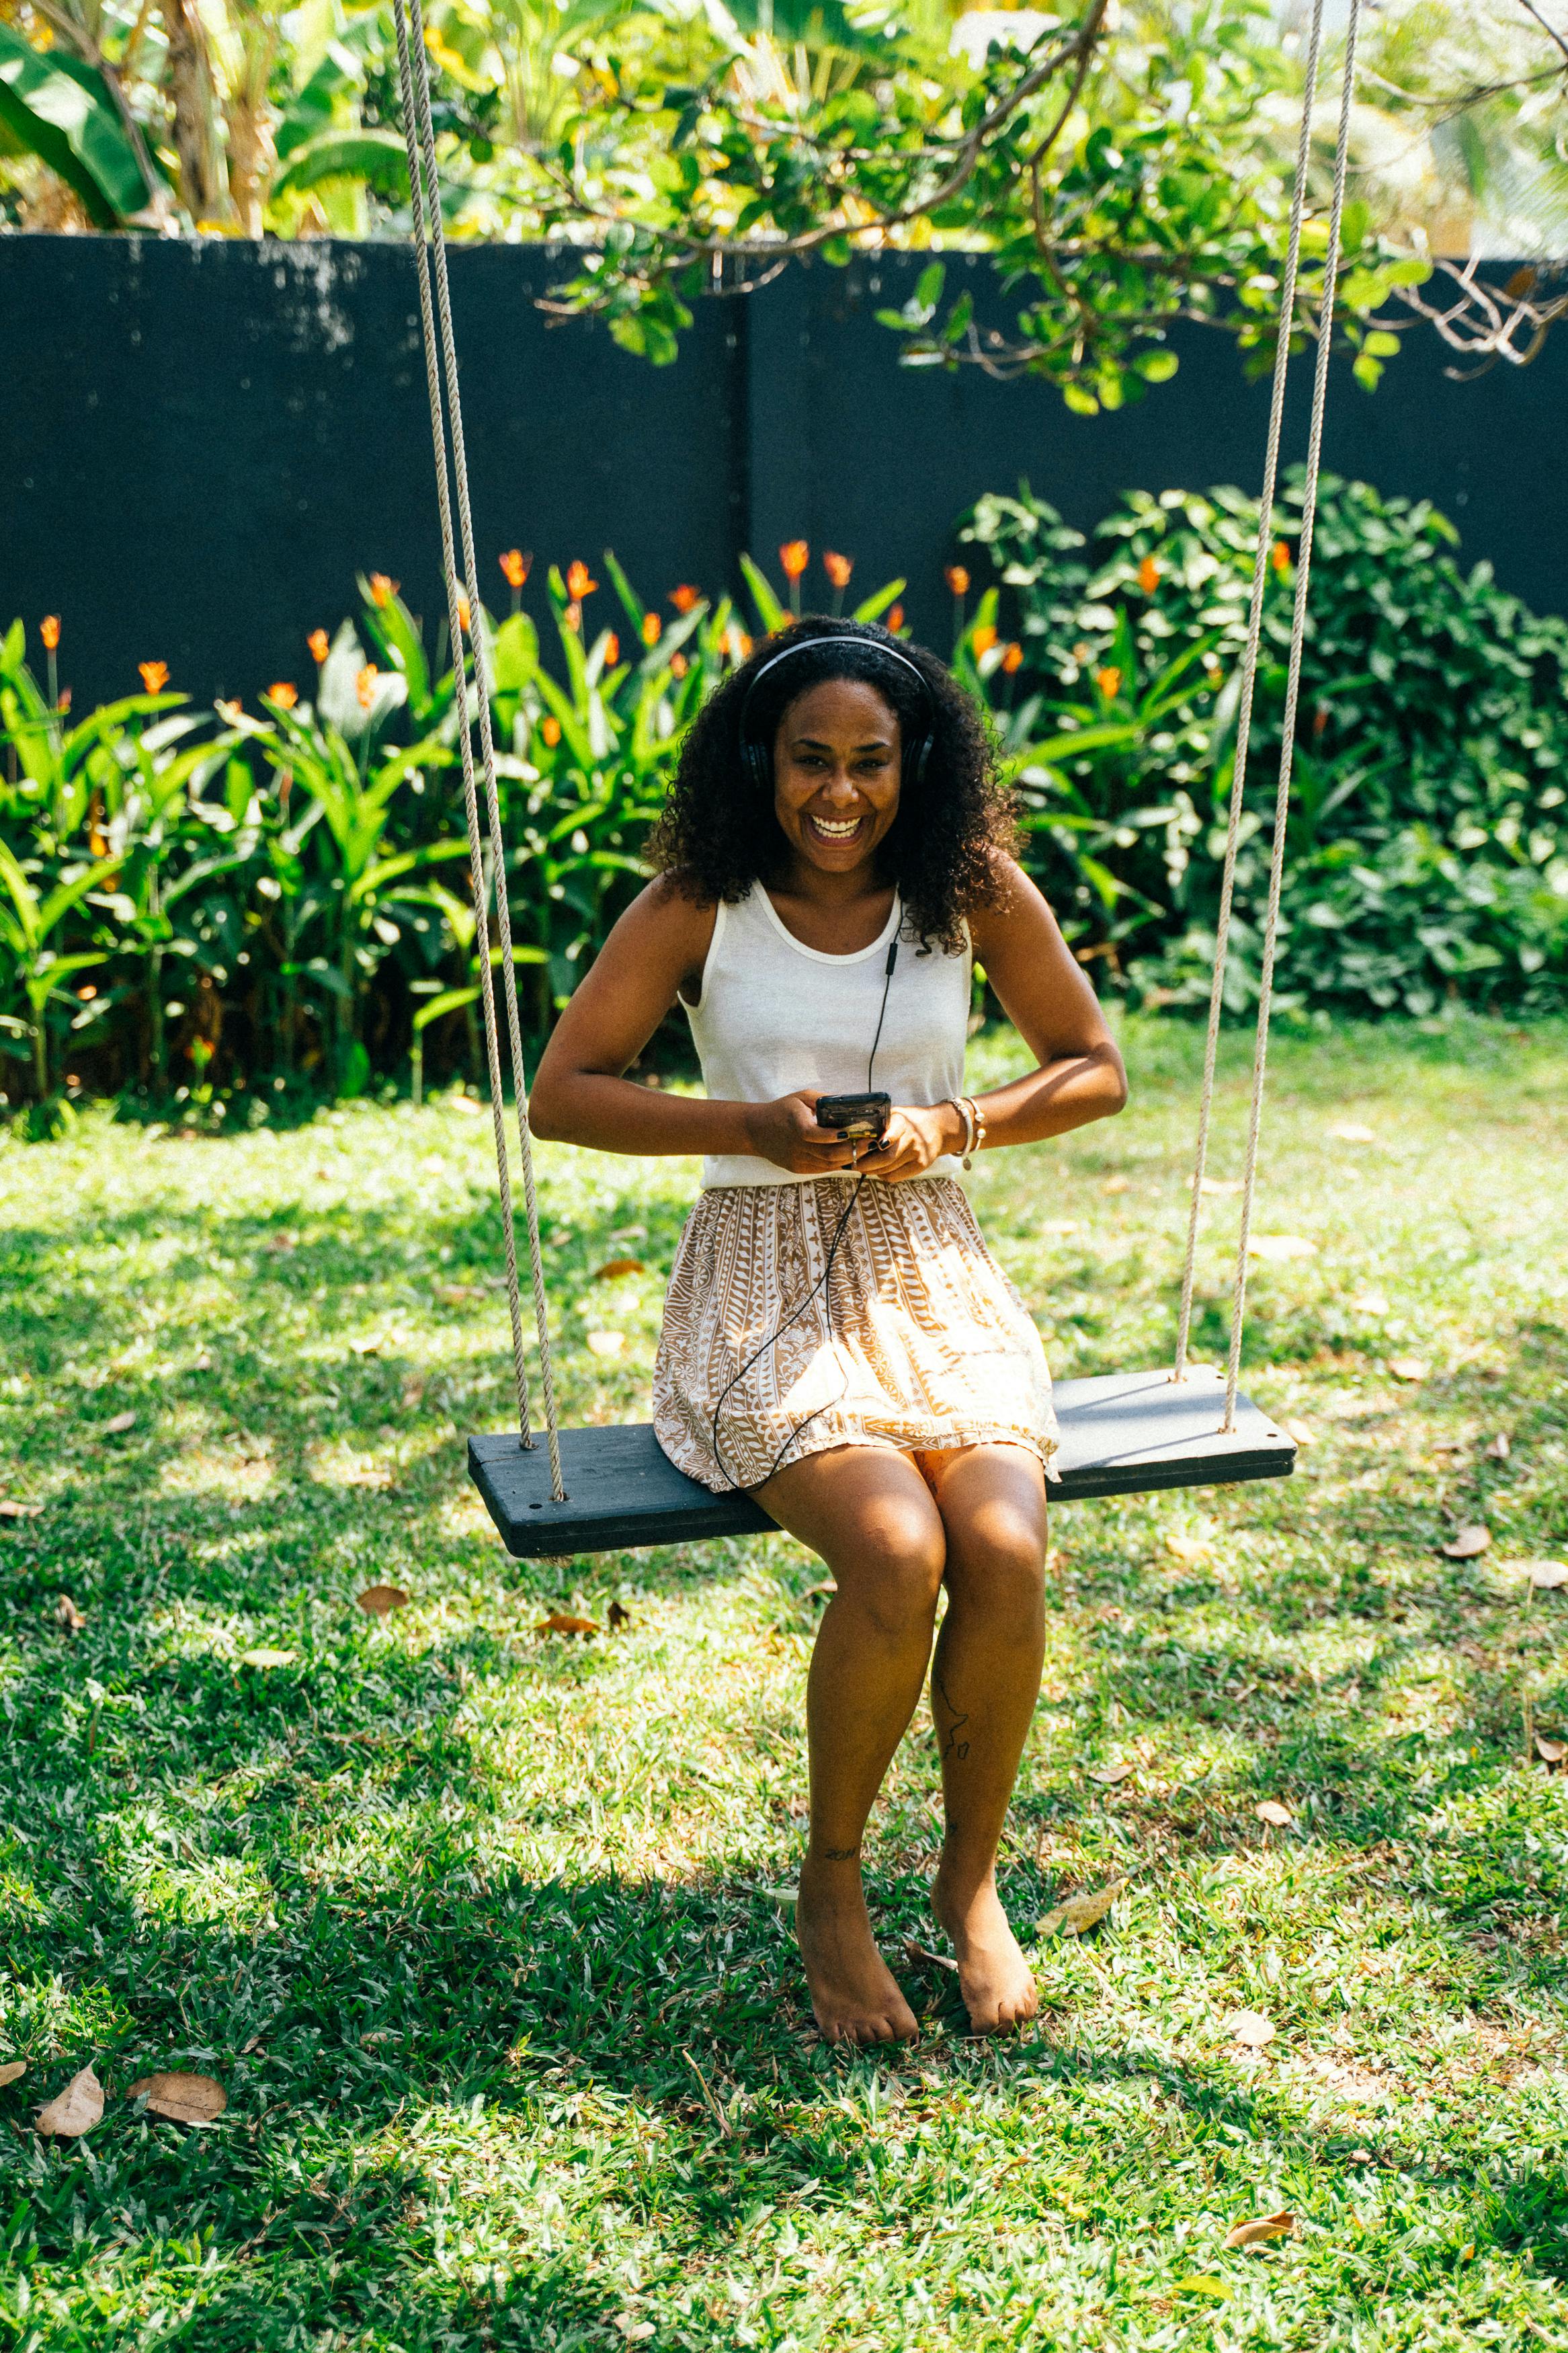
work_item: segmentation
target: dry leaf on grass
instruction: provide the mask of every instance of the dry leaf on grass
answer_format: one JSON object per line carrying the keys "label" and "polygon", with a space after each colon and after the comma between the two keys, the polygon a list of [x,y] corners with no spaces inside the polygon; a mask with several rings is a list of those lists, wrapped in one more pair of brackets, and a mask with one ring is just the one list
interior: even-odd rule
{"label": "dry leaf on grass", "polygon": [[617,1257],[607,1261],[597,1269],[591,1279],[596,1282],[616,1280],[647,1271],[645,1262],[634,1257]]}
{"label": "dry leaf on grass", "polygon": [[1281,1802],[1274,1799],[1265,1799],[1258,1804],[1254,1810],[1256,1818],[1266,1824],[1279,1828],[1289,1827],[1293,1822],[1294,1817],[1290,1810]]}
{"label": "dry leaf on grass", "polygon": [[1299,1448],[1310,1446],[1315,1442],[1314,1434],[1310,1426],[1300,1419],[1289,1418],[1284,1419],[1281,1425],[1288,1435]]}
{"label": "dry leaf on grass", "polygon": [[434,1287],[433,1296],[438,1303],[455,1308],[465,1306],[484,1296],[483,1286],[458,1282],[440,1284]]}
{"label": "dry leaf on grass", "polygon": [[1489,1459],[1499,1461],[1507,1461],[1512,1452],[1510,1440],[1508,1432],[1498,1432],[1484,1450],[1485,1456]]}
{"label": "dry leaf on grass", "polygon": [[1247,1254],[1268,1262],[1282,1262],[1317,1254],[1318,1245],[1306,1238],[1290,1235],[1257,1235],[1248,1240]]}
{"label": "dry leaf on grass", "polygon": [[590,1352],[601,1358],[615,1358],[623,1352],[626,1343],[626,1335],[619,1331],[595,1330],[586,1334],[586,1344]]}
{"label": "dry leaf on grass", "polygon": [[1043,1938],[1058,1933],[1074,1936],[1081,1935],[1103,1919],[1127,1885],[1126,1878],[1121,1878],[1096,1892],[1081,1894],[1068,1898],[1041,1917],[1036,1924],[1037,1936]]}
{"label": "dry leaf on grass", "polygon": [[921,1945],[912,1938],[907,1936],[902,1939],[905,1954],[911,1963],[924,1961],[957,1974],[959,1965],[955,1959],[940,1954]]}
{"label": "dry leaf on grass", "polygon": [[358,1608],[366,1614],[383,1616],[407,1606],[412,1599],[408,1591],[397,1586],[387,1584],[377,1584],[361,1592],[356,1598]]}
{"label": "dry leaf on grass", "polygon": [[378,1335],[352,1340],[349,1345],[352,1353],[363,1357],[379,1354],[384,1342]]}
{"label": "dry leaf on grass", "polygon": [[193,2125],[209,2124],[224,2112],[227,2105],[226,2094],[216,2080],[201,2073],[155,2073],[131,2084],[130,2097],[145,2096],[148,2112],[166,2120]]}
{"label": "dry leaf on grass", "polygon": [[1208,1539],[1180,1534],[1166,1535],[1164,1541],[1166,1550],[1176,1558],[1185,1563],[1194,1564],[1212,1559],[1214,1547]]}
{"label": "dry leaf on grass", "polygon": [[1479,1524],[1468,1524],[1459,1527],[1452,1540],[1443,1545],[1441,1550],[1446,1556],[1455,1559],[1468,1559],[1476,1557],[1489,1548],[1491,1538],[1489,1529]]}
{"label": "dry leaf on grass", "polygon": [[26,2062],[13,2060],[0,2064],[0,2088],[7,2086],[20,2079],[26,2073]]}
{"label": "dry leaf on grass", "polygon": [[1330,1124],[1327,1132],[1330,1135],[1340,1140],[1356,1143],[1372,1143],[1376,1141],[1375,1132],[1363,1124],[1352,1121],[1342,1121]]}
{"label": "dry leaf on grass", "polygon": [[73,2077],[59,2094],[38,2112],[35,2126],[40,2134],[60,2137],[77,2137],[85,2134],[100,2120],[104,2108],[104,2091],[90,2063]]}
{"label": "dry leaf on grass", "polygon": [[479,1101],[461,1093],[453,1093],[445,1100],[450,1109],[471,1115],[482,1115],[486,1106]]}
{"label": "dry leaf on grass", "polygon": [[588,1636],[599,1634],[600,1629],[595,1621],[583,1617],[563,1612],[552,1612],[534,1628],[537,1634],[553,1633],[573,1636]]}
{"label": "dry leaf on grass", "polygon": [[1568,1754],[1568,1742],[1545,1736],[1538,1733],[1535,1736],[1534,1744],[1537,1753],[1542,1760],[1550,1766],[1558,1766]]}
{"label": "dry leaf on grass", "polygon": [[1374,1290],[1363,1290],[1352,1295],[1348,1303],[1350,1310],[1353,1313],[1373,1318],[1384,1318],[1392,1312],[1391,1303],[1385,1294]]}
{"label": "dry leaf on grass", "polygon": [[134,1411],[125,1411],[110,1419],[101,1425],[100,1435],[120,1435],[127,1432],[135,1427],[137,1417]]}
{"label": "dry leaf on grass", "polygon": [[1103,1182],[1100,1189],[1107,1194],[1119,1194],[1130,1188],[1131,1179],[1124,1175],[1117,1174],[1107,1177]]}
{"label": "dry leaf on grass", "polygon": [[1137,1768],[1134,1762],[1124,1761],[1100,1767],[1085,1767],[1086,1777],[1103,1786],[1110,1787],[1117,1786],[1133,1775]]}
{"label": "dry leaf on grass", "polygon": [[1222,2243],[1226,2250],[1253,2248],[1289,2235],[1294,2229],[1295,2216],[1289,2210],[1281,2210],[1270,2215],[1249,2218],[1235,2224]]}
{"label": "dry leaf on grass", "polygon": [[1274,2040],[1277,2031],[1273,2022],[1260,2013],[1244,2010],[1234,2014],[1226,2020],[1226,2030],[1232,2038],[1250,2049],[1260,2049]]}
{"label": "dry leaf on grass", "polygon": [[279,1668],[294,1663],[299,1654],[294,1651],[261,1646],[247,1651],[240,1654],[240,1663],[258,1669]]}
{"label": "dry leaf on grass", "polygon": [[0,1519],[21,1520],[40,1516],[44,1508],[41,1504],[26,1503],[12,1499],[0,1499]]}
{"label": "dry leaf on grass", "polygon": [[1391,1376],[1401,1382],[1414,1384],[1424,1382],[1430,1377],[1431,1366],[1427,1360],[1407,1356],[1403,1356],[1388,1360],[1387,1369]]}
{"label": "dry leaf on grass", "polygon": [[1553,1560],[1512,1562],[1501,1564],[1503,1567],[1523,1569],[1533,1588],[1545,1590],[1555,1589],[1568,1584],[1568,1564]]}
{"label": "dry leaf on grass", "polygon": [[57,1601],[54,1613],[58,1622],[72,1634],[85,1630],[87,1619],[70,1596],[62,1594]]}
{"label": "dry leaf on grass", "polygon": [[609,1627],[612,1631],[619,1631],[630,1625],[632,1621],[631,1612],[617,1600],[612,1600],[607,1614]]}

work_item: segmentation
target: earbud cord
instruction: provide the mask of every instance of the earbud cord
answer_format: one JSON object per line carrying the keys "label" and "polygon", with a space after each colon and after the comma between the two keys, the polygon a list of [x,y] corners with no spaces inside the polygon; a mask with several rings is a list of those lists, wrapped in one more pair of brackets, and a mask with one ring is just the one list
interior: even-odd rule
{"label": "earbud cord", "polygon": [[[868,1178],[861,1171],[834,1233],[821,1273],[794,1310],[784,1316],[726,1385],[714,1406],[710,1421],[714,1459],[737,1492],[742,1485],[722,1460],[718,1433],[719,1417],[730,1394],[798,1317],[829,1280],[837,1250]],[[903,913],[901,895],[897,900],[894,933],[886,962],[884,986],[877,1026],[868,1060],[866,1092],[874,1092],[872,1078],[875,1059],[883,1029],[893,973],[896,966]],[[812,1411],[791,1430],[770,1466],[763,1482],[771,1478],[800,1431],[843,1396],[842,1386],[837,1397]],[[831,1291],[826,1296],[829,1337],[833,1337]]]}

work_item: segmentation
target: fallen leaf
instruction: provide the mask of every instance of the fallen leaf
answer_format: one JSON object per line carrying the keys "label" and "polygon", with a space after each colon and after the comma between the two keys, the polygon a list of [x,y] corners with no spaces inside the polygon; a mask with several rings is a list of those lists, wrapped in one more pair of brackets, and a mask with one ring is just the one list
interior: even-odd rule
{"label": "fallen leaf", "polygon": [[99,2122],[104,2111],[104,2092],[90,2064],[77,2073],[59,2094],[38,2112],[35,2126],[40,2134],[60,2137],[79,2137]]}
{"label": "fallen leaf", "polygon": [[586,1334],[586,1344],[590,1352],[602,1358],[615,1358],[624,1351],[626,1335],[619,1331],[597,1330]]}
{"label": "fallen leaf", "polygon": [[609,1626],[612,1631],[619,1631],[632,1623],[631,1612],[617,1600],[612,1600],[607,1615]]}
{"label": "fallen leaf", "polygon": [[1213,1196],[1232,1196],[1244,1190],[1243,1180],[1218,1179],[1205,1176],[1201,1182],[1200,1190],[1202,1194]]}
{"label": "fallen leaf", "polygon": [[1568,1564],[1552,1560],[1503,1563],[1503,1567],[1521,1568],[1526,1571],[1531,1585],[1539,1589],[1555,1589],[1568,1584]]}
{"label": "fallen leaf", "polygon": [[645,1263],[635,1257],[619,1257],[607,1261],[596,1270],[591,1280],[596,1282],[616,1280],[647,1271]]}
{"label": "fallen leaf", "polygon": [[1249,2218],[1236,2224],[1224,2239],[1223,2245],[1227,2250],[1255,2247],[1291,2234],[1296,2218],[1289,2210],[1281,2210],[1270,2215]]}
{"label": "fallen leaf", "polygon": [[295,1662],[298,1654],[293,1651],[262,1646],[251,1649],[240,1654],[240,1663],[259,1669],[267,1669],[289,1665]]}
{"label": "fallen leaf", "polygon": [[838,1588],[835,1580],[827,1579],[816,1583],[806,1588],[803,1598],[828,1599],[837,1594]]}
{"label": "fallen leaf", "polygon": [[481,1115],[486,1106],[463,1093],[453,1093],[446,1099],[450,1108],[470,1115]]}
{"label": "fallen leaf", "polygon": [[1273,2022],[1259,2013],[1244,2010],[1232,2015],[1226,2021],[1226,2029],[1233,2039],[1252,2049],[1260,2049],[1275,2039],[1277,2030]]}
{"label": "fallen leaf", "polygon": [[601,1630],[596,1623],[589,1619],[563,1612],[551,1612],[534,1630],[537,1634],[554,1633],[574,1636],[596,1635]]}
{"label": "fallen leaf", "polygon": [[1281,1426],[1298,1447],[1308,1447],[1315,1442],[1314,1434],[1309,1425],[1299,1419],[1291,1418],[1284,1420]]}
{"label": "fallen leaf", "polygon": [[130,2097],[145,2096],[148,2112],[167,2120],[197,2126],[214,2121],[227,2106],[226,2094],[214,2078],[199,2073],[159,2073],[138,2080],[130,2086]]}
{"label": "fallen leaf", "polygon": [[1120,1194],[1130,1188],[1131,1179],[1124,1175],[1117,1174],[1107,1177],[1103,1182],[1100,1189],[1107,1194]]}
{"label": "fallen leaf", "polygon": [[1511,1451],[1510,1440],[1507,1432],[1499,1432],[1483,1451],[1487,1458],[1498,1461],[1509,1460]]}
{"label": "fallen leaf", "polygon": [[1168,1534],[1164,1539],[1166,1550],[1179,1560],[1194,1564],[1208,1560],[1213,1557],[1213,1547],[1210,1540],[1182,1534]]}
{"label": "fallen leaf", "polygon": [[371,1336],[352,1340],[349,1345],[352,1352],[363,1357],[379,1355],[383,1343],[380,1336]]}
{"label": "fallen leaf", "polygon": [[1177,2280],[1173,2284],[1176,2293],[1199,2294],[1219,2300],[1228,2300],[1231,2291],[1229,2285],[1216,2275],[1205,2274],[1193,2274]]}
{"label": "fallen leaf", "polygon": [[57,1620],[66,1630],[74,1634],[84,1630],[88,1621],[70,1596],[62,1594],[56,1602],[55,1614]]}
{"label": "fallen leaf", "polygon": [[1443,1545],[1441,1550],[1446,1556],[1456,1559],[1466,1559],[1477,1557],[1489,1548],[1491,1538],[1489,1529],[1479,1524],[1468,1524],[1459,1527],[1452,1540]]}
{"label": "fallen leaf", "polygon": [[1391,1314],[1391,1303],[1384,1294],[1376,1291],[1363,1291],[1352,1295],[1348,1303],[1350,1310],[1355,1314],[1380,1319]]}
{"label": "fallen leaf", "polygon": [[1406,1383],[1418,1383],[1426,1381],[1430,1375],[1431,1367],[1427,1360],[1406,1356],[1388,1360],[1387,1370],[1394,1379]]}
{"label": "fallen leaf", "polygon": [[448,1283],[434,1286],[433,1295],[439,1304],[460,1308],[484,1296],[482,1286],[462,1283]]}
{"label": "fallen leaf", "polygon": [[1125,1878],[1120,1878],[1097,1892],[1081,1894],[1067,1899],[1036,1922],[1036,1934],[1044,1937],[1058,1933],[1075,1936],[1083,1934],[1105,1916],[1127,1884]]}
{"label": "fallen leaf", "polygon": [[0,1519],[20,1520],[40,1516],[44,1508],[41,1504],[31,1504],[10,1499],[0,1500]]}
{"label": "fallen leaf", "polygon": [[784,1907],[793,1907],[798,1899],[799,1890],[796,1884],[783,1884],[775,1886],[743,1880],[736,1883],[743,1891]]}
{"label": "fallen leaf", "polygon": [[26,2073],[26,2063],[18,2059],[0,2063],[0,2087],[6,2087],[17,2080]]}
{"label": "fallen leaf", "polygon": [[1079,1221],[1073,1219],[1053,1219],[1042,1221],[1037,1229],[1042,1234],[1060,1238],[1069,1237],[1080,1231]]}
{"label": "fallen leaf", "polygon": [[913,1939],[907,1936],[902,1940],[906,1955],[911,1962],[924,1961],[956,1973],[959,1966],[955,1959],[940,1954],[921,1945]]}
{"label": "fallen leaf", "polygon": [[1271,1799],[1260,1801],[1254,1810],[1256,1818],[1266,1824],[1279,1828],[1289,1827],[1293,1822],[1294,1817],[1290,1810],[1279,1801]]}
{"label": "fallen leaf", "polygon": [[1318,1244],[1305,1238],[1290,1235],[1259,1235],[1248,1239],[1247,1254],[1271,1263],[1297,1260],[1317,1253]]}
{"label": "fallen leaf", "polygon": [[624,2312],[614,2316],[614,2325],[629,2342],[645,2342],[652,2338],[657,2333],[656,2324],[650,2319],[637,2319],[633,2316]]}
{"label": "fallen leaf", "polygon": [[1326,1133],[1336,1139],[1355,1143],[1373,1143],[1376,1141],[1375,1132],[1363,1124],[1351,1121],[1331,1123]]}
{"label": "fallen leaf", "polygon": [[361,1592],[356,1598],[357,1605],[362,1611],[374,1616],[383,1616],[407,1606],[411,1599],[408,1591],[395,1585],[377,1584]]}
{"label": "fallen leaf", "polygon": [[134,1428],[137,1419],[136,1412],[128,1410],[111,1418],[101,1425],[100,1435],[122,1435]]}
{"label": "fallen leaf", "polygon": [[1534,1745],[1538,1755],[1549,1765],[1559,1765],[1568,1754],[1568,1742],[1536,1734]]}
{"label": "fallen leaf", "polygon": [[1130,1778],[1137,1769],[1135,1763],[1124,1761],[1101,1767],[1086,1767],[1086,1777],[1103,1786],[1116,1786]]}

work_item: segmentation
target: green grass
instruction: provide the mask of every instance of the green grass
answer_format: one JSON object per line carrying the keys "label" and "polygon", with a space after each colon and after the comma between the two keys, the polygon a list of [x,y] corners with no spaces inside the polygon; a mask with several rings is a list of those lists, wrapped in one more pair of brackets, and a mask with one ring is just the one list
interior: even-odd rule
{"label": "green grass", "polygon": [[[0,2098],[0,2345],[38,2348],[813,2348],[1568,2346],[1568,2085],[1562,1948],[1568,1800],[1563,1775],[1523,1760],[1524,1678],[1542,1733],[1568,1733],[1568,1594],[1527,1594],[1517,1560],[1568,1550],[1568,1035],[1467,1025],[1279,1042],[1259,1227],[1314,1240],[1316,1254],[1255,1272],[1249,1384],[1315,1433],[1293,1482],[1065,1509],[1056,1517],[1048,1665],[1004,1859],[1005,1897],[1025,1929],[1064,1895],[1125,1876],[1127,1890],[1091,1935],[1039,1944],[1040,2022],[1002,2047],[966,2039],[948,1972],[924,1960],[902,1970],[926,2029],[907,2054],[852,2058],[816,2043],[777,1889],[792,1873],[805,1788],[801,1716],[818,1565],[783,1537],[530,1567],[507,1561],[464,1482],[460,1432],[506,1420],[508,1379],[487,1122],[453,1109],[344,1108],[296,1133],[192,1141],[88,1120],[58,1145],[0,1145],[0,1492],[43,1511],[3,1521],[0,2052],[29,2068]],[[1169,1350],[1197,1041],[1153,1023],[1131,1036],[1134,1105],[1112,1126],[981,1164],[980,1211],[1067,1372],[1157,1360]],[[692,1169],[542,1154],[568,1412],[641,1419],[661,1293]],[[922,1897],[939,1837],[924,1727],[901,1751],[872,1828],[869,1881],[885,1943],[934,1941]],[[126,2089],[146,2071],[185,2066],[221,2079],[228,2113],[200,2133],[145,2117]],[[86,2140],[40,2143],[33,2111],[90,2058],[110,2104]],[[1203,1353],[1219,1354],[1234,1198],[1215,1198],[1201,1261]],[[615,1599],[630,1625],[589,1642],[534,1635],[548,1604],[605,1619]],[[1233,2221],[1288,2205],[1295,2236],[1257,2255],[1222,2250]],[[1226,1060],[1215,1174],[1240,1158],[1241,1045]],[[1267,2012],[1277,2039],[1253,2059],[1226,2026],[1239,2008]],[[410,1589],[407,1609],[375,1622],[353,1597],[382,1579]],[[1446,1558],[1444,1537],[1479,1519],[1495,1541],[1479,1560]],[[595,1283],[596,1268],[631,1255],[647,1272]],[[1391,1379],[1393,1356],[1427,1359],[1426,1381]],[[1296,1822],[1267,1831],[1254,1808],[1272,1796]]]}

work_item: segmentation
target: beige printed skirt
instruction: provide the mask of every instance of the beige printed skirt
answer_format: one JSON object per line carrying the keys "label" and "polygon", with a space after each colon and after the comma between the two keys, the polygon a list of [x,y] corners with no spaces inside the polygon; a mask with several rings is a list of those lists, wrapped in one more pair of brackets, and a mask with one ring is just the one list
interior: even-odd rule
{"label": "beige printed skirt", "polygon": [[662,1450],[684,1472],[714,1492],[758,1485],[788,1462],[846,1442],[915,1452],[994,1442],[1026,1446],[1051,1471],[1057,1439],[1048,1374],[1039,1335],[1007,1277],[989,1253],[961,1184],[945,1176],[896,1184],[837,1178],[705,1190],[686,1225],[671,1275],[654,1377],[654,1429]]}

